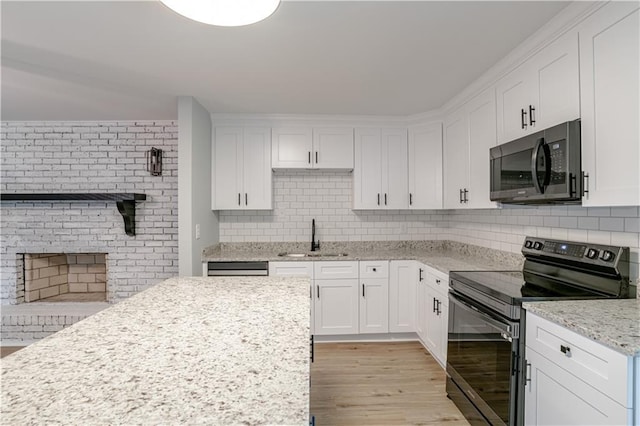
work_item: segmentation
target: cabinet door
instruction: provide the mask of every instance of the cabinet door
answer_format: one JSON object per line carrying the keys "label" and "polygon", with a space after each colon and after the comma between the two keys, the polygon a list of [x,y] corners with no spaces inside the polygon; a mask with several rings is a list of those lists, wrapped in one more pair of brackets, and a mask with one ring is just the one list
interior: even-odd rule
{"label": "cabinet door", "polygon": [[382,181],[382,146],[381,133],[380,129],[356,129],[355,152],[355,160],[353,176],[354,181],[353,194],[353,209],[376,209],[380,208]]}
{"label": "cabinet door", "polygon": [[383,150],[382,157],[382,185],[383,195],[380,203],[384,202],[384,208],[389,209],[408,209],[408,172],[407,133],[406,129],[383,129],[381,133]]}
{"label": "cabinet door", "polygon": [[533,93],[533,110],[529,112],[529,129],[534,132],[568,121],[580,118],[580,110],[578,49],[578,32],[569,32],[545,48],[531,60],[531,73]]}
{"label": "cabinet door", "polygon": [[440,299],[441,303],[439,306],[439,313],[438,315],[440,323],[440,348],[438,356],[441,366],[446,369],[447,355],[448,327],[448,294]]}
{"label": "cabinet door", "polygon": [[469,208],[497,208],[497,203],[490,201],[490,164],[489,150],[496,145],[496,118],[495,89],[489,89],[470,101],[466,106],[469,125],[469,152],[470,156],[469,167],[469,185],[467,197],[467,202],[463,204]]}
{"label": "cabinet door", "polygon": [[254,210],[261,209],[272,209],[272,181],[271,158],[271,139],[269,129],[265,128],[244,128],[243,153],[243,175],[244,191],[241,201],[245,208]]}
{"label": "cabinet door", "polygon": [[582,169],[589,176],[585,185],[586,192],[581,203],[586,206],[640,205],[640,119],[640,68],[640,15],[638,2],[611,2],[600,9],[579,27],[580,51],[580,74],[582,125]]}
{"label": "cabinet door", "polygon": [[510,73],[499,81],[496,86],[497,106],[497,135],[498,143],[505,143],[523,136],[531,132],[529,128],[528,110],[528,106],[533,104],[530,75],[527,66],[529,64],[524,64]]}
{"label": "cabinet door", "polygon": [[313,128],[313,147],[312,160],[314,168],[329,169],[353,169],[354,165],[354,132],[352,128]]}
{"label": "cabinet door", "polygon": [[428,282],[425,285],[425,330],[423,342],[431,354],[436,358],[436,353],[440,350],[441,338],[441,329],[439,318],[437,315],[437,302],[439,296]]}
{"label": "cabinet door", "polygon": [[359,330],[359,304],[358,279],[337,279],[335,280],[315,280],[315,307],[314,311],[315,316],[314,327],[315,334],[324,335],[358,334]]}
{"label": "cabinet door", "polygon": [[382,279],[365,279],[361,280],[360,284],[359,329],[360,333],[389,333],[389,325],[388,321],[389,315],[388,278]]}
{"label": "cabinet door", "polygon": [[213,160],[212,181],[213,179],[212,192],[212,210],[227,210],[240,209],[244,208],[242,201],[242,193],[244,192],[242,179],[243,179],[242,159],[243,151],[243,129],[235,127],[216,127],[212,152]]}
{"label": "cabinet door", "polygon": [[627,424],[631,414],[631,410],[626,409],[622,406],[539,354],[527,346],[526,354],[528,374],[531,380],[526,382],[525,391],[525,425],[529,426],[538,425],[620,425]]}
{"label": "cabinet door", "polygon": [[435,124],[415,127],[409,130],[408,153],[408,167],[409,209],[438,209],[442,208],[442,126],[439,122]]}
{"label": "cabinet door", "polygon": [[418,335],[423,344],[425,344],[426,325],[427,319],[427,300],[425,274],[425,269],[423,265],[419,264],[418,263],[417,270],[416,299],[416,322],[415,327]]}
{"label": "cabinet door", "polygon": [[457,111],[445,119],[443,150],[444,164],[444,208],[454,209],[463,207],[462,198],[460,191],[467,187],[469,179],[469,169],[468,120],[464,107]]}
{"label": "cabinet door", "polygon": [[416,321],[416,283],[417,269],[415,261],[391,261],[390,266],[389,289],[389,332],[412,332],[416,331],[415,325]]}
{"label": "cabinet door", "polygon": [[312,129],[309,127],[295,127],[293,128],[273,128],[272,133],[273,146],[272,155],[272,165],[274,169],[281,168],[312,168]]}

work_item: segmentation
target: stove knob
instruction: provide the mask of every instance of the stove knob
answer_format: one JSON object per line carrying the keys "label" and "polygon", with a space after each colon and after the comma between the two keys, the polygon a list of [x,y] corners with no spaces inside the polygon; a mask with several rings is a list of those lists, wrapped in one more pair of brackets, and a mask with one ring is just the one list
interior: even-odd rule
{"label": "stove knob", "polygon": [[610,262],[614,260],[615,256],[613,252],[605,250],[602,254],[600,258],[602,260],[606,262]]}
{"label": "stove knob", "polygon": [[532,248],[533,244],[533,242],[529,240],[528,240],[526,241],[525,242],[525,248],[529,248],[528,249]]}
{"label": "stove knob", "polygon": [[598,257],[599,251],[595,249],[591,248],[587,251],[586,257],[590,259],[595,259]]}
{"label": "stove knob", "polygon": [[533,248],[536,250],[541,250],[543,248],[543,244],[540,242],[536,242],[533,244]]}

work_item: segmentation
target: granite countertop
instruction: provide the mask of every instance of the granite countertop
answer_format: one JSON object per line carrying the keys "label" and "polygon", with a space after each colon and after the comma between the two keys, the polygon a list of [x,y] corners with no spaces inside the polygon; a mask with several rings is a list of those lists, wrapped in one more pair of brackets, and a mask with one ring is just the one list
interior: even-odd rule
{"label": "granite countertop", "polygon": [[592,339],[628,356],[640,355],[640,299],[608,299],[604,300],[555,301],[541,302],[524,302],[523,307],[528,311],[565,327],[577,333]]}
{"label": "granite countertop", "polygon": [[14,425],[31,424],[308,424],[309,408],[309,280],[304,278],[258,277],[170,278],[169,279],[59,332],[2,359],[0,423]]}
{"label": "granite countertop", "polygon": [[[446,274],[453,270],[521,270],[524,260],[523,255],[449,241],[400,241],[398,242],[322,242],[320,251],[313,253],[315,257],[290,257],[278,256],[282,253],[310,253],[306,243],[220,243],[205,250],[202,255],[202,261],[348,261],[373,260],[417,260]],[[347,256],[326,256],[345,253]]]}

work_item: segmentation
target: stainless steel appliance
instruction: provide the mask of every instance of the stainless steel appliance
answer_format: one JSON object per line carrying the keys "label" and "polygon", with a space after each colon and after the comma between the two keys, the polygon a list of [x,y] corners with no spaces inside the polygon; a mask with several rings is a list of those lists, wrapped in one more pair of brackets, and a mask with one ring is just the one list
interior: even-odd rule
{"label": "stainless steel appliance", "polygon": [[447,355],[447,393],[472,424],[509,425],[522,425],[524,410],[524,342],[525,312],[522,308],[522,301],[556,300],[629,297],[629,248],[527,237],[522,248],[525,259],[523,271],[463,271],[450,273],[449,313]]}
{"label": "stainless steel appliance", "polygon": [[229,262],[221,261],[209,261],[207,265],[207,276],[267,276],[269,271],[268,266],[268,262],[264,261],[233,261]]}
{"label": "stainless steel appliance", "polygon": [[567,122],[490,149],[490,200],[505,203],[522,204],[581,203],[582,192],[580,120]]}

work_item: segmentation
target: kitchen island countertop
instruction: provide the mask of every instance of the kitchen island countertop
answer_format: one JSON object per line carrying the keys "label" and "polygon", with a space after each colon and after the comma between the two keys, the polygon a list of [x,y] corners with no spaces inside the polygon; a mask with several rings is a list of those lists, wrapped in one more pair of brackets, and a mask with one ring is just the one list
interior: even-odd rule
{"label": "kitchen island countertop", "polygon": [[309,408],[309,280],[304,278],[257,277],[205,278],[171,278],[55,334],[2,359],[2,378],[0,424],[308,424]]}
{"label": "kitchen island countertop", "polygon": [[527,311],[558,324],[577,333],[590,338],[628,356],[640,355],[640,299],[603,299],[599,300],[554,301],[542,302],[526,302],[522,305]]}

